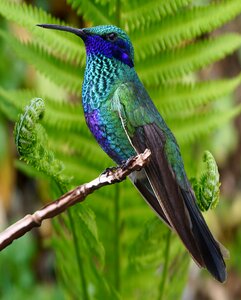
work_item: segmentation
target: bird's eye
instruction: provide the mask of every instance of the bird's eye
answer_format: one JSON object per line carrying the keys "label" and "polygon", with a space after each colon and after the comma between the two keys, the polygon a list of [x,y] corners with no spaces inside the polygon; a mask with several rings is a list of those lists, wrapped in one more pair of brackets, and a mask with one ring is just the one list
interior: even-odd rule
{"label": "bird's eye", "polygon": [[116,40],[117,38],[117,34],[113,32],[110,33],[105,35],[104,38],[109,41],[113,41],[112,42]]}

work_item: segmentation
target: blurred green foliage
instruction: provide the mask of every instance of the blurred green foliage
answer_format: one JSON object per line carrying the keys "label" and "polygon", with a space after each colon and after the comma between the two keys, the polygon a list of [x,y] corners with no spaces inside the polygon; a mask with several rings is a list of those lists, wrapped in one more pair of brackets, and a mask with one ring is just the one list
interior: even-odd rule
{"label": "blurred green foliage", "polygon": [[33,239],[31,235],[27,235],[22,238],[18,240],[10,247],[1,252],[0,259],[1,278],[0,285],[0,298],[5,300],[36,299],[47,299],[45,300],[63,299],[60,291],[54,287],[46,283],[44,286],[40,286],[37,279],[36,275],[34,271],[34,262],[36,254],[36,244]]}
{"label": "blurred green foliage", "polygon": [[[0,267],[6,271],[0,284],[3,299],[61,299],[64,295],[66,299],[179,299],[187,281],[189,261],[188,255],[176,237],[169,232],[157,218],[153,219],[153,214],[128,181],[116,186],[101,189],[89,198],[89,202],[74,207],[69,212],[53,222],[54,234],[51,245],[56,254],[57,279],[61,285],[61,289],[46,286],[40,287],[33,269],[33,262],[36,251],[36,246],[30,235],[17,241],[0,254]],[[209,38],[209,33],[240,14],[241,4],[239,0],[222,1],[208,5],[193,7],[190,0],[143,1],[67,0],[82,22],[91,25],[112,23],[123,27],[131,37],[136,51],[136,68],[157,106],[174,132],[181,146],[188,175],[195,177],[200,174],[199,162],[206,147],[214,147],[209,134],[240,113],[241,106],[232,104],[231,98],[225,96],[233,92],[241,82],[240,74],[232,79],[199,82],[194,72],[204,68],[240,48],[241,38],[239,34],[227,34]],[[0,111],[7,120],[15,122],[31,98],[40,97],[45,100],[45,113],[41,123],[48,136],[48,146],[54,157],[63,163],[63,175],[70,179],[65,188],[56,180],[54,185],[50,183],[48,194],[55,198],[61,194],[65,189],[92,179],[112,163],[95,142],[86,127],[80,103],[80,92],[83,77],[85,50],[78,38],[64,33],[43,30],[35,26],[36,23],[60,23],[59,19],[55,18],[38,7],[51,10],[52,1],[36,1],[37,7],[6,0],[0,0],[0,13],[3,17],[0,33],[0,53],[3,63],[0,67]],[[17,163],[21,170],[38,177],[31,167]],[[226,129],[220,128],[221,136]],[[14,285],[16,289],[9,289]]]}

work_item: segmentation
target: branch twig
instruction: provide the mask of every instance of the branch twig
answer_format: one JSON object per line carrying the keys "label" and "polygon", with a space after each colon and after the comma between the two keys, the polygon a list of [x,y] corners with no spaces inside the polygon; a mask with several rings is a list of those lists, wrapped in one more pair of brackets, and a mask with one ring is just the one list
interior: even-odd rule
{"label": "branch twig", "polygon": [[4,249],[16,239],[22,236],[33,228],[41,226],[42,221],[45,219],[52,218],[56,216],[64,211],[69,207],[79,202],[84,201],[87,196],[92,193],[96,190],[104,186],[116,183],[122,181],[132,172],[140,169],[144,167],[148,162],[151,154],[150,150],[146,149],[144,153],[140,154],[133,158],[127,161],[124,167],[119,167],[104,174],[102,174],[97,178],[88,183],[81,185],[65,194],[58,199],[48,204],[39,210],[38,210],[32,214],[27,215],[3,231],[0,235],[0,251]]}

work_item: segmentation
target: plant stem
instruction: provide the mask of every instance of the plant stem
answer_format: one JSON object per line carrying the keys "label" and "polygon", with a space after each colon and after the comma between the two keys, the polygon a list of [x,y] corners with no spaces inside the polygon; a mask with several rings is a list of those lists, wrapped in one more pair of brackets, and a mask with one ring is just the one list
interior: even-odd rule
{"label": "plant stem", "polygon": [[168,230],[166,238],[166,244],[164,256],[164,264],[163,269],[162,276],[160,284],[160,289],[159,287],[160,292],[159,295],[158,300],[162,300],[163,298],[165,287],[166,282],[168,273],[169,255],[170,249],[171,233],[172,233],[171,230]]}
{"label": "plant stem", "polygon": [[119,250],[120,245],[120,241],[119,240],[120,236],[119,228],[120,228],[119,224],[120,220],[119,216],[120,212],[119,204],[120,196],[120,189],[118,184],[116,184],[115,187],[114,209],[114,255],[114,269],[115,287],[118,292],[120,289],[120,248]]}
{"label": "plant stem", "polygon": [[[82,265],[83,265],[82,260],[80,253],[80,247],[79,249],[78,239],[77,235],[74,221],[73,216],[71,210],[71,208],[70,207],[67,211],[68,219],[69,217],[70,226],[73,237],[73,241],[74,247],[77,263],[81,284],[83,292],[83,299],[88,300],[89,300],[89,297],[87,289],[87,283],[85,277],[84,271]],[[57,185],[62,195],[67,192],[67,188],[62,186],[56,179],[56,181]]]}
{"label": "plant stem", "polygon": [[84,271],[82,265],[83,265],[82,260],[80,253],[80,247],[79,249],[78,239],[72,213],[70,207],[67,212],[69,218],[71,230],[73,235],[73,240],[76,257],[79,273],[80,276],[83,293],[83,299],[88,300],[89,298],[88,292],[87,289],[87,283],[85,277]]}

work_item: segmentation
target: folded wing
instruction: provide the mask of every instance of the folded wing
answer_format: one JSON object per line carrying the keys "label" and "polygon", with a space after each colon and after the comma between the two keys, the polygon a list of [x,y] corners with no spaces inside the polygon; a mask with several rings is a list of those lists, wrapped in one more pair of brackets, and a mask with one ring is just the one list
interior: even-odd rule
{"label": "folded wing", "polygon": [[[122,121],[123,126],[130,141],[137,153],[141,153],[147,148],[151,150],[151,156],[150,163],[145,168],[146,178],[149,182],[149,188],[147,183],[143,185],[144,179],[136,181],[132,178],[136,186],[150,205],[158,214],[179,236],[187,249],[200,267],[206,267],[209,271],[218,281],[223,282],[226,278],[226,270],[223,258],[218,242],[215,240],[207,226],[205,221],[196,204],[195,197],[185,174],[178,147],[175,142],[175,139],[157,111],[146,92],[136,88],[136,86],[128,83],[121,86],[115,93],[113,100],[113,108],[117,110]],[[129,103],[130,99],[134,99],[133,103]],[[173,147],[167,146],[171,143]],[[151,186],[153,192],[149,191]]]}

